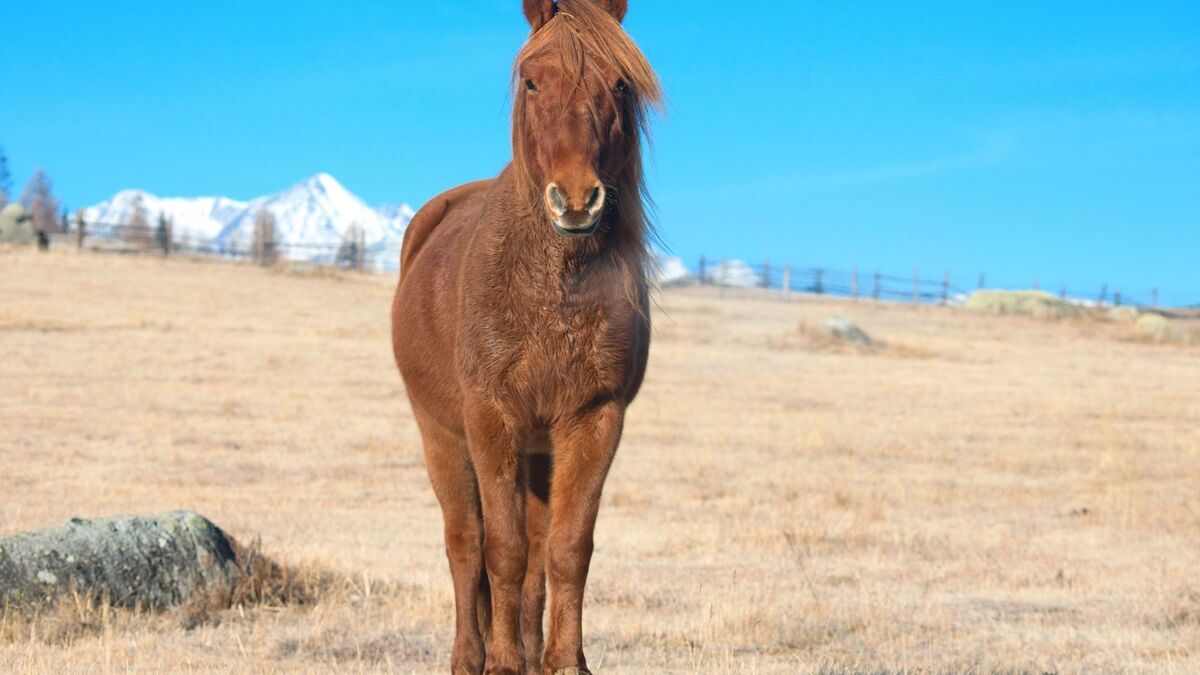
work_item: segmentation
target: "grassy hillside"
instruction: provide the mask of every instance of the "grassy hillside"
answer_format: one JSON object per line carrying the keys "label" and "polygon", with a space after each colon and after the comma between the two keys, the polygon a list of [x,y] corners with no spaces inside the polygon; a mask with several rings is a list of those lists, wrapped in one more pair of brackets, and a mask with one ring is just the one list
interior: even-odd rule
{"label": "grassy hillside", "polygon": [[[658,296],[651,367],[608,486],[599,526],[585,622],[590,661],[601,673],[1026,670],[1195,672],[1200,661],[1200,347],[1147,343],[1120,322],[981,315],[955,309],[862,304],[798,298],[788,305],[762,294],[679,289]],[[160,615],[117,614],[82,602],[38,619],[0,616],[0,671],[251,670],[445,671],[452,637],[451,590],[442,548],[440,516],[426,478],[416,430],[389,354],[389,279],[329,273],[309,275],[224,264],[0,249],[4,281],[0,304],[0,534],[53,525],[72,517],[193,508],[279,559],[327,579],[299,605],[259,603],[232,610],[188,609]],[[834,314],[854,320],[883,347],[857,350],[814,338],[810,328]]]}

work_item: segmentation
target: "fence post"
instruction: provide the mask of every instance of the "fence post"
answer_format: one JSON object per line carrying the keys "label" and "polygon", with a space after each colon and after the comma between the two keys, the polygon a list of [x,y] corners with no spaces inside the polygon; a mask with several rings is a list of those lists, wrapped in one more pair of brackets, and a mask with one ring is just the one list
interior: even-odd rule
{"label": "fence post", "polygon": [[704,285],[707,283],[706,272],[706,260],[704,255],[701,255],[699,259],[698,272],[698,279],[700,285]]}
{"label": "fence post", "polygon": [[1108,284],[1104,283],[1100,292],[1098,303],[1099,307],[1103,307],[1106,301],[1108,292]]}
{"label": "fence post", "polygon": [[942,291],[941,304],[944,306],[948,304],[949,291],[951,279],[949,271],[946,271],[944,275],[942,286]]}
{"label": "fence post", "polygon": [[1122,305],[1122,293],[1117,289],[1114,293],[1114,305],[1118,307]]}
{"label": "fence post", "polygon": [[781,287],[781,294],[784,301],[786,302],[790,301],[790,293],[791,283],[792,267],[790,263],[788,263],[784,266]]}
{"label": "fence post", "polygon": [[166,229],[166,239],[165,243],[166,251],[166,255],[170,256],[174,254],[174,217],[172,216],[167,220]]}
{"label": "fence post", "polygon": [[920,301],[920,279],[918,270],[914,270],[913,281],[912,301],[914,305],[919,305]]}
{"label": "fence post", "polygon": [[882,284],[882,276],[878,269],[874,275],[874,281],[872,295],[874,301],[879,302],[881,298]]}
{"label": "fence post", "polygon": [[851,294],[854,302],[858,302],[859,298],[859,286],[858,269],[856,265],[852,267],[851,276]]}
{"label": "fence post", "polygon": [[771,287],[770,278],[770,272],[771,268],[769,259],[765,259],[763,266],[763,275],[761,284],[763,289],[768,289]]}
{"label": "fence post", "polygon": [[76,238],[77,250],[82,250],[85,234],[86,226],[82,210],[78,210],[76,214]]}
{"label": "fence post", "polygon": [[815,274],[813,290],[816,295],[824,295],[824,287],[823,282],[824,270],[820,268],[815,269]]}

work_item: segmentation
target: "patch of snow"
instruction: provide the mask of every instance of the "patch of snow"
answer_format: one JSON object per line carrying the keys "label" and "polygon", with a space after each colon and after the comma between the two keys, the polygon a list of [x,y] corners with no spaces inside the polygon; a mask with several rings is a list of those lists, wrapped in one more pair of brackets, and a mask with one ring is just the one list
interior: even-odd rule
{"label": "patch of snow", "polygon": [[659,252],[652,252],[651,264],[652,277],[659,286],[681,285],[691,283],[694,279],[681,258],[664,254]]}
{"label": "patch of snow", "polygon": [[729,260],[718,263],[706,272],[707,281],[720,286],[754,288],[761,287],[763,281],[762,276],[746,263],[740,260]]}

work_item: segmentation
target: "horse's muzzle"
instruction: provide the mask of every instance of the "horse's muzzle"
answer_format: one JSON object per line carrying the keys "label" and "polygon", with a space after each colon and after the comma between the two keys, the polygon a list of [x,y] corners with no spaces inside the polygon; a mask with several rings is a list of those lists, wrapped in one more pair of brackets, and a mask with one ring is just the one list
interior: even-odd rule
{"label": "horse's muzzle", "polygon": [[586,236],[595,232],[598,228],[604,208],[606,192],[602,184],[597,181],[586,193],[576,196],[561,189],[557,183],[552,183],[547,187],[545,195],[546,206],[556,231],[565,236]]}

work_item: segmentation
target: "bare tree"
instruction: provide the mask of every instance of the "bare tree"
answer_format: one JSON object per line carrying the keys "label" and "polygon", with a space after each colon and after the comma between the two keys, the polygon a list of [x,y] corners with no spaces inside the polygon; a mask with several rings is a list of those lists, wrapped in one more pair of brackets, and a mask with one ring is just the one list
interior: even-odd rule
{"label": "bare tree", "polygon": [[275,236],[276,221],[274,215],[266,209],[262,209],[256,214],[255,221],[253,245],[255,258],[261,265],[268,266],[274,264],[278,259],[278,254]]}
{"label": "bare tree", "polygon": [[21,202],[32,218],[35,230],[46,235],[57,232],[59,228],[58,216],[60,203],[52,193],[52,183],[44,170],[38,169],[34,173],[24,190],[21,197]]}
{"label": "bare tree", "polygon": [[124,234],[125,240],[138,247],[148,248],[154,243],[154,236],[149,224],[148,217],[143,197],[140,193],[133,198],[133,207],[125,227]]}
{"label": "bare tree", "polygon": [[3,147],[0,147],[0,210],[10,201],[11,187],[11,175],[8,168],[8,161]]}
{"label": "bare tree", "polygon": [[157,246],[162,250],[165,255],[170,253],[173,234],[172,231],[172,225],[169,221],[165,212],[160,212],[155,230],[155,241]]}
{"label": "bare tree", "polygon": [[365,233],[362,227],[356,222],[347,229],[340,244],[335,257],[335,264],[340,266],[361,269],[365,262]]}

